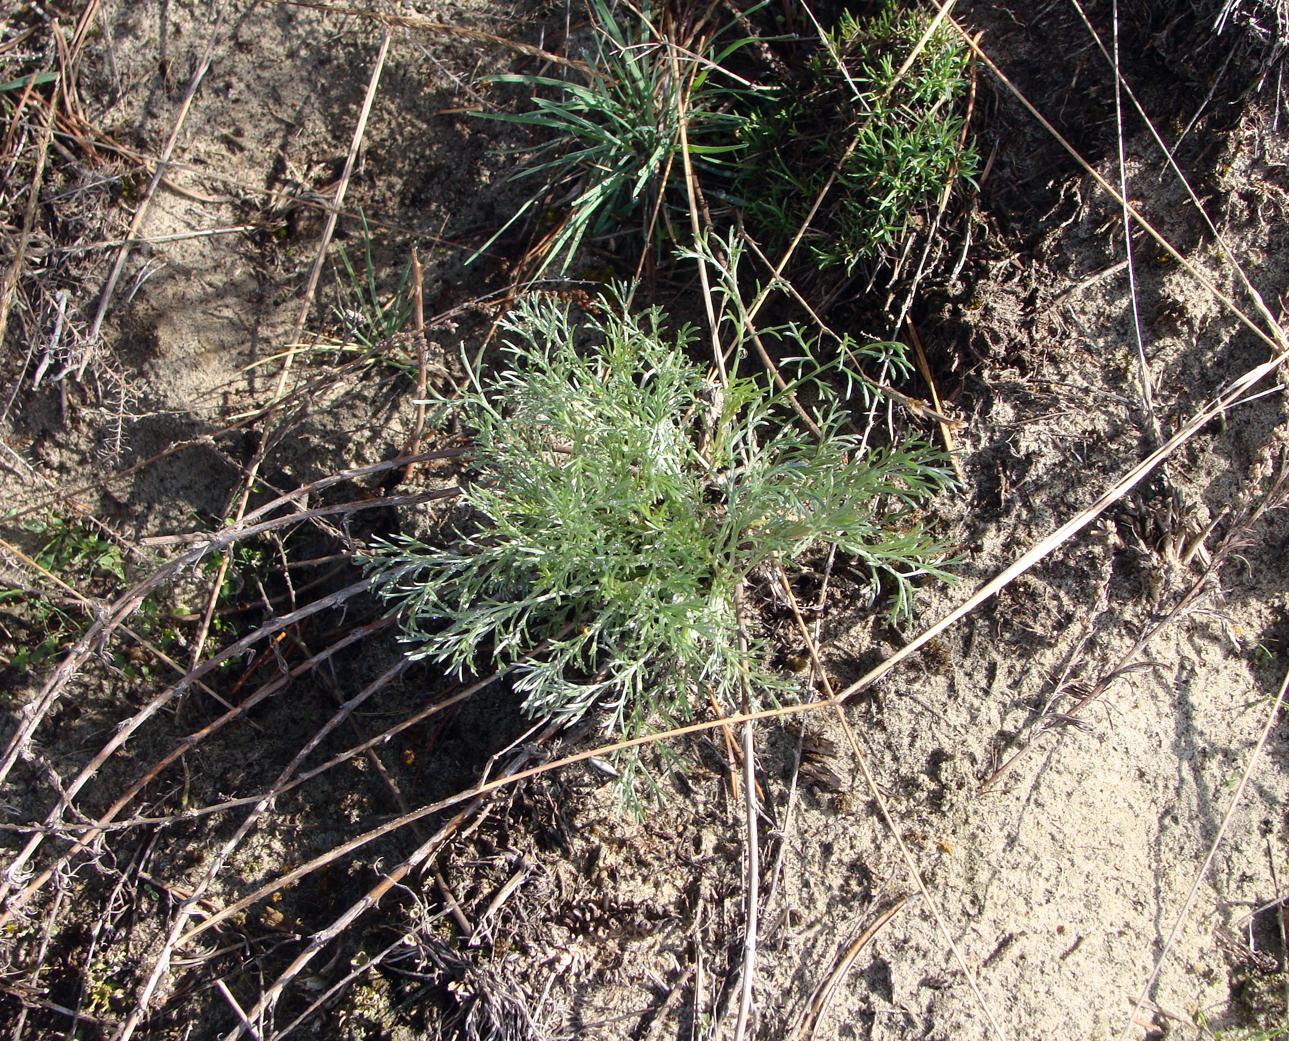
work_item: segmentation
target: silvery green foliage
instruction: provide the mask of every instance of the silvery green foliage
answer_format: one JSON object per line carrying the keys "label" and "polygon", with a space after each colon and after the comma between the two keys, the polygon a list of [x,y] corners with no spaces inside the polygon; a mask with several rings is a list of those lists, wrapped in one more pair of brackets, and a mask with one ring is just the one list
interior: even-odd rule
{"label": "silvery green foliage", "polygon": [[727,707],[742,705],[744,682],[763,695],[782,686],[760,663],[759,647],[741,655],[734,604],[735,588],[759,566],[775,559],[789,566],[813,549],[832,546],[852,556],[877,593],[879,584],[892,590],[896,612],[908,611],[911,579],[938,571],[939,549],[913,522],[913,509],[950,481],[937,456],[924,446],[865,450],[859,437],[841,432],[847,417],[825,384],[815,379],[810,387],[823,439],[799,429],[786,402],[761,379],[735,377],[720,389],[683,352],[689,333],[668,337],[658,310],[634,317],[618,297],[601,299],[595,313],[575,322],[566,305],[545,297],[530,297],[507,320],[506,368],[494,375],[474,374],[474,388],[459,405],[477,451],[463,494],[473,520],[442,547],[404,536],[377,546],[368,565],[377,591],[399,614],[411,657],[442,661],[459,670],[517,663],[517,685],[528,715],[573,722],[595,708],[606,712],[610,732],[629,736],[688,720],[710,694]]}

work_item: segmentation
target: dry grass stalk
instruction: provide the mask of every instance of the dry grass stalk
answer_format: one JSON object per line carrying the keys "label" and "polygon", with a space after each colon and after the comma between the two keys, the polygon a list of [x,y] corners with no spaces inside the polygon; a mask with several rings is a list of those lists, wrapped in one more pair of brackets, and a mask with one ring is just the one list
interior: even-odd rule
{"label": "dry grass stalk", "polygon": [[[327,253],[336,228],[340,210],[347,192],[392,40],[393,29],[387,25],[372,70],[341,175],[337,184],[335,195],[308,278],[292,338],[293,343],[300,341],[310,314]],[[194,644],[191,660],[193,668],[200,661],[221,588],[231,562],[231,555],[226,552],[220,560]],[[255,483],[269,447],[275,441],[271,436],[262,439],[239,492],[235,494],[236,506],[232,512],[236,523],[240,523],[247,509]],[[295,352],[289,352],[280,371],[264,417],[266,421],[272,416],[282,397],[296,356]]]}
{"label": "dry grass stalk", "polygon": [[876,916],[872,917],[839,954],[829,972],[814,989],[791,1037],[793,1041],[812,1041],[830,1003],[861,953],[907,904],[907,897],[899,896],[885,906]]}
{"label": "dry grass stalk", "polygon": [[[994,788],[1000,780],[1026,757],[1041,736],[1061,725],[1074,722],[1119,679],[1151,664],[1138,661],[1158,634],[1175,621],[1192,611],[1207,594],[1220,595],[1221,569],[1250,545],[1253,529],[1267,512],[1289,506],[1289,458],[1283,458],[1270,484],[1254,504],[1247,504],[1237,511],[1225,533],[1212,549],[1199,576],[1193,581],[1170,608],[1147,626],[1136,640],[1096,682],[1086,687],[1066,683],[1066,676],[1062,676],[1048,707],[1030,729],[1030,733],[1015,751],[981,783],[979,790],[982,794]],[[1071,706],[1059,712],[1051,705],[1063,688],[1077,694]],[[1202,539],[1193,548],[1197,552],[1202,546]]]}
{"label": "dry grass stalk", "polygon": [[28,198],[23,217],[22,226],[12,260],[0,286],[0,344],[4,343],[8,328],[10,312],[14,296],[17,290],[28,247],[34,228],[50,145],[52,141],[55,118],[54,102],[45,107],[40,142],[37,146],[35,169],[28,190]]}

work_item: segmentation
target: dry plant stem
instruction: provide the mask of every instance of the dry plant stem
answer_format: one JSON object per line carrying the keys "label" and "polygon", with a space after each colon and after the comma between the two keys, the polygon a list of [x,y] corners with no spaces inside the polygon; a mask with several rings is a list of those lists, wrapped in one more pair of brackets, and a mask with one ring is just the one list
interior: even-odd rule
{"label": "dry plant stem", "polygon": [[906,905],[908,897],[901,895],[875,917],[867,926],[862,929],[841,954],[829,974],[815,989],[798,1027],[793,1034],[792,1041],[809,1041],[814,1038],[818,1026],[838,989],[860,954],[888,923],[893,920]]}
{"label": "dry plant stem", "polygon": [[879,680],[907,657],[913,654],[1011,582],[1059,548],[1135,487],[1178,449],[1198,433],[1207,423],[1233,405],[1257,383],[1289,361],[1289,353],[1283,353],[1248,371],[1229,385],[1216,400],[1198,413],[1163,444],[1135,466],[1103,493],[1095,502],[1038,542],[976,591],[968,600],[839,693],[836,699],[843,704]]}
{"label": "dry plant stem", "polygon": [[[696,180],[689,151],[685,105],[688,85],[682,85],[675,47],[668,43],[673,78],[677,86],[676,97],[681,153],[685,177],[691,231],[696,248],[701,239],[701,231]],[[724,355],[720,344],[718,327],[706,262],[700,258],[697,263],[712,345],[713,361],[719,376],[720,385],[724,387],[729,383]]]}
{"label": "dry plant stem", "polygon": [[[268,795],[276,798],[306,783],[314,778],[383,744],[404,731],[464,701],[502,676],[505,672],[499,672],[474,683],[452,695],[417,712],[389,728],[337,754],[310,770],[302,772],[290,781],[268,791],[232,799],[185,811],[166,817],[136,817],[104,826],[104,830],[118,830],[142,826],[167,826],[208,816],[255,804]],[[75,830],[71,825],[64,830],[71,832]]]}
{"label": "dry plant stem", "polygon": [[1126,210],[1133,220],[1216,299],[1222,303],[1239,321],[1277,354],[1289,351],[1289,340],[1280,324],[1261,302],[1261,296],[1254,295],[1258,310],[1268,322],[1268,329],[1264,329],[1256,323],[1226,294],[1221,290],[1190,260],[1184,256],[1127,200],[1100,173],[1096,171],[1041,113],[955,20],[949,18],[949,22],[979,59],[1021,104],[1099,186]]}
{"label": "dry plant stem", "polygon": [[743,723],[742,741],[747,862],[746,895],[746,919],[740,1001],[734,1037],[735,1041],[743,1041],[753,1006],[758,938],[760,885],[757,788],[755,774],[754,743],[754,724],[750,721]]}
{"label": "dry plant stem", "polygon": [[54,127],[56,99],[45,108],[45,118],[36,155],[36,164],[29,190],[29,195],[15,252],[0,289],[0,344],[4,343],[12,304],[35,223],[46,163]]}
{"label": "dry plant stem", "polygon": [[[151,178],[127,230],[125,242],[118,251],[86,338],[89,346],[81,361],[76,378],[82,379],[92,350],[98,342],[102,327],[134,241],[150,209],[153,198],[166,172],[169,162],[198,90],[212,63],[226,11],[221,9],[205,50],[194,72],[182,101],[171,133],[161,153]],[[259,1],[255,0],[239,20],[239,24],[253,12]]]}
{"label": "dry plant stem", "polygon": [[[134,240],[147,247],[227,235],[251,233],[265,229],[263,224],[245,224],[241,225],[222,226],[151,236]],[[115,239],[59,247],[57,252],[64,256],[100,250],[118,248],[133,240]]]}
{"label": "dry plant stem", "polygon": [[[871,382],[870,387],[873,391],[902,405],[917,419],[932,419],[951,430],[961,426],[961,421],[954,419],[940,411],[881,382]],[[817,329],[840,346],[845,346],[845,340],[828,325],[788,279],[780,275],[773,275],[774,283],[787,292],[809,316]],[[771,272],[775,272],[775,266],[755,241],[740,228],[740,237],[760,262]],[[776,384],[782,388],[777,370],[772,367],[771,371],[776,380]],[[745,327],[751,330],[751,318],[747,317]],[[853,357],[853,352],[846,346],[848,357]],[[729,275],[728,268],[722,268]]]}
{"label": "dry plant stem", "polygon": [[[732,300],[739,312],[740,320],[749,336],[762,363],[770,374],[775,385],[782,391],[786,393],[789,403],[797,415],[816,438],[823,440],[822,430],[799,401],[794,392],[790,391],[788,385],[767,350],[740,299],[735,295]],[[728,273],[728,269],[722,262],[721,267]]]}
{"label": "dry plant stem", "polygon": [[253,1041],[262,1041],[260,1035],[248,1019],[246,1014],[227,987],[223,980],[217,978],[214,985],[238,1019],[243,1029],[252,1037]]}
{"label": "dry plant stem", "polygon": [[[643,245],[626,299],[626,307],[630,308],[634,300],[635,292],[641,281],[645,266],[650,253],[650,245],[653,241],[659,215],[661,214],[665,193],[660,191],[657,195],[646,226]],[[665,185],[669,183],[675,156],[674,151],[669,151],[659,184]]]}
{"label": "dry plant stem", "polygon": [[[70,847],[51,864],[34,877],[13,900],[13,907],[23,907],[39,889],[108,830],[121,811],[166,769],[210,736],[321,663],[347,647],[392,624],[391,619],[380,619],[354,630],[322,651],[260,687],[244,701],[220,717],[185,738],[130,785],[92,825],[80,833]],[[193,819],[204,814],[194,811],[171,819],[147,820],[148,824],[161,824]],[[221,809],[229,809],[257,801],[258,796],[223,803]],[[134,826],[137,822],[124,822],[120,827]]]}
{"label": "dry plant stem", "polygon": [[[1194,604],[1210,583],[1216,569],[1211,565],[1187,590],[1172,608],[1159,620],[1147,628],[1138,639],[1094,685],[1067,709],[1060,713],[1060,720],[1075,720],[1108,690],[1115,680],[1132,670],[1132,664],[1159,632]],[[1048,731],[1052,718],[1050,710],[1043,714],[1031,729],[1029,737],[979,785],[978,792],[984,794],[989,791],[1036,747],[1038,739]],[[1064,676],[1057,688],[1058,693],[1064,683]]]}
{"label": "dry plant stem", "polygon": [[1221,248],[1221,257],[1230,264],[1259,312],[1268,323],[1268,327],[1274,329],[1279,323],[1267,307],[1261,294],[1252,283],[1238,259],[1238,255],[1209,216],[1203,204],[1174,158],[1173,150],[1167,146],[1130,86],[1119,70],[1118,63],[1108,50],[1088,18],[1079,0],[1070,0],[1098,48],[1113,70],[1119,85],[1132,102],[1135,109],[1166,159],[1167,164],[1185,190],[1193,206]]}
{"label": "dry plant stem", "polygon": [[[1066,653],[1062,667],[1046,698],[1039,722],[1045,721],[1052,709],[1070,688],[1070,676],[1077,665],[1083,658],[1086,650],[1096,634],[1097,627],[1108,607],[1109,587],[1113,574],[1113,565],[1106,568],[1105,576],[1095,601],[1085,612],[1086,619],[1081,633]],[[1034,743],[1040,731],[1037,726],[1031,729],[1031,736],[1022,747],[980,784],[977,789],[977,794],[984,794],[1021,758],[1021,754]],[[1120,667],[1110,671],[1112,675],[1118,673],[1123,664],[1130,660],[1129,654],[1120,659]],[[1077,708],[1061,715],[1067,718],[1077,712]],[[1144,647],[1149,637],[1144,635],[1139,645]]]}
{"label": "dry plant stem", "polygon": [[75,1023],[85,1023],[105,1030],[117,1026],[114,1021],[75,1010],[49,1000],[41,995],[29,993],[21,989],[4,983],[0,983],[0,993],[6,994],[21,1004],[24,1011],[31,1009],[54,1012],[67,1017]]}
{"label": "dry plant stem", "polygon": [[223,845],[206,866],[201,879],[177,910],[166,939],[154,962],[149,978],[140,991],[130,1015],[114,1041],[128,1041],[146,1013],[153,994],[168,970],[172,956],[179,943],[189,919],[200,911],[199,904],[206,891],[218,876],[220,870],[257,823],[282,786],[290,780],[306,757],[361,704],[407,669],[410,663],[405,659],[401,659],[337,710],[325,724],[305,743],[278,777],[269,793],[259,800],[233,835]]}
{"label": "dry plant stem", "polygon": [[[4,783],[18,758],[24,754],[39,724],[61,695],[66,685],[97,648],[134,611],[147,595],[171,578],[196,565],[207,554],[217,552],[243,539],[313,517],[350,513],[386,505],[411,505],[459,494],[455,488],[432,492],[367,500],[311,509],[258,523],[250,523],[287,505],[295,505],[296,499],[348,479],[376,474],[411,462],[458,457],[464,453],[455,449],[406,457],[358,468],[325,478],[271,501],[246,516],[242,526],[232,526],[184,552],[130,589],[101,613],[56,669],[35,700],[23,708],[21,724],[9,744],[0,766],[0,784]],[[187,675],[183,683],[193,683],[208,671],[208,665]],[[0,900],[7,890],[0,886]],[[361,591],[360,582],[350,589]]]}
{"label": "dry plant stem", "polygon": [[[387,25],[372,72],[336,192],[306,286],[291,342],[298,342],[301,338],[310,313],[327,252],[335,230],[363,137],[392,39],[392,28]],[[194,646],[191,663],[196,668],[202,654],[221,588],[231,562],[231,554],[226,552],[222,557],[212,584]],[[263,439],[243,483],[235,515],[236,522],[242,520],[271,439]],[[283,395],[295,355],[293,351],[287,354],[269,402],[266,417],[270,416]]]}
{"label": "dry plant stem", "polygon": [[31,98],[35,96],[36,86],[36,78],[32,77],[27,83],[9,118],[4,139],[0,146],[0,156],[9,159],[17,158],[14,148],[15,141],[20,135],[20,130],[23,125],[22,116]]}
{"label": "dry plant stem", "polygon": [[895,87],[909,71],[918,57],[928,44],[935,33],[955,5],[956,0],[943,0],[923,34],[883,93],[882,97],[888,97]]}
{"label": "dry plant stem", "polygon": [[469,938],[475,932],[475,926],[466,915],[450,885],[439,868],[435,867],[432,873],[447,906],[449,912],[460,930],[462,938]]}
{"label": "dry plant stem", "polygon": [[[740,796],[740,788],[738,770],[739,755],[732,731],[728,726],[722,730],[728,770],[731,798],[737,800]],[[715,716],[719,718],[723,716],[724,712],[713,693],[709,689],[708,694],[708,701]]]}
{"label": "dry plant stem", "polygon": [[[222,662],[235,657],[269,636],[321,611],[326,610],[366,591],[368,583],[363,580],[294,612],[275,618],[267,625],[244,637],[188,675],[153,698],[134,715],[117,726],[112,736],[68,785],[46,818],[45,827],[51,830],[56,828],[65,812],[71,808],[71,801],[115,752],[149,719],[183,692],[192,682],[219,667]],[[18,853],[7,867],[0,888],[0,902],[5,901],[15,880],[43,840],[44,834],[33,834],[24,849]],[[0,911],[0,928],[6,923],[21,904],[16,898]]]}
{"label": "dry plant stem", "polygon": [[748,321],[754,321],[796,251],[835,182],[838,175],[858,145],[859,137],[855,136],[831,171],[829,177],[820,190],[804,220],[780,261],[774,268],[773,277],[762,290],[747,311]]}
{"label": "dry plant stem", "polygon": [[1153,442],[1157,444],[1161,436],[1161,428],[1155,406],[1152,375],[1146,356],[1139,307],[1132,238],[1132,228],[1128,211],[1128,195],[1125,147],[1124,142],[1119,40],[1119,15],[1118,0],[1114,0],[1112,7],[1113,45],[1113,69],[1115,76],[1115,102],[1117,154],[1122,216],[1134,336],[1137,358],[1139,387]]}
{"label": "dry plant stem", "polygon": [[414,246],[411,253],[413,287],[414,340],[416,349],[418,366],[417,381],[417,396],[414,428],[404,455],[410,455],[418,451],[425,427],[426,411],[427,374],[423,273],[417,251]]}
{"label": "dry plant stem", "polygon": [[[758,939],[760,880],[757,791],[754,755],[754,726],[750,720],[743,724],[742,740],[746,839],[746,877],[745,882],[746,916],[739,1006],[733,1041],[744,1041],[753,1003]],[[745,667],[749,650],[743,611],[743,586],[741,582],[735,589],[734,604],[738,633],[745,712],[751,701],[751,683]]]}
{"label": "dry plant stem", "polygon": [[1163,965],[1196,901],[1200,887],[1211,866],[1241,800],[1249,779],[1275,725],[1289,689],[1289,672],[1286,672],[1256,745],[1250,754],[1235,791],[1232,795],[1218,831],[1211,844],[1205,859],[1192,884],[1183,905],[1162,947],[1151,972],[1141,989],[1127,1023],[1119,1035],[1120,1041],[1127,1041],[1134,1022],[1146,1003]]}
{"label": "dry plant stem", "polygon": [[[936,412],[942,415],[944,411],[921,339],[911,318],[906,316],[905,320],[914,349],[915,362],[929,389]],[[952,467],[961,485],[965,488],[967,484],[966,476],[957,457],[953,435],[949,425],[941,418],[938,423],[942,439]]]}
{"label": "dry plant stem", "polygon": [[[767,915],[773,906],[784,866],[788,840],[791,833],[794,809],[799,788],[799,776],[802,762],[803,746],[806,731],[803,723],[799,731],[788,797],[783,815],[783,822],[779,828],[780,834],[769,886],[764,905]],[[834,547],[830,549],[817,601],[813,609],[816,615],[812,638],[817,647],[822,621],[822,612],[826,599],[836,552]],[[806,624],[786,572],[781,563],[776,561],[776,572],[799,627],[806,628]],[[809,684],[813,687],[820,673],[816,658],[811,658]]]}
{"label": "dry plant stem", "polygon": [[273,1041],[282,1041],[326,1006],[351,983],[360,976],[374,971],[388,956],[404,946],[413,939],[415,933],[405,933],[392,943],[349,971],[339,980],[316,997],[299,1015],[273,1034]]}
{"label": "dry plant stem", "polygon": [[[385,895],[418,867],[427,861],[458,828],[463,820],[482,804],[482,797],[475,798],[423,843],[406,859],[327,927],[311,936],[305,948],[263,993],[250,1013],[250,1017],[258,1017],[273,1007],[284,990],[315,956],[366,911],[378,905]],[[523,747],[504,768],[505,775],[499,781],[512,780],[522,774],[521,766],[533,756],[530,747]],[[226,1035],[225,1041],[237,1041],[243,1030],[239,1025]],[[544,741],[559,728],[551,723],[536,740]]]}

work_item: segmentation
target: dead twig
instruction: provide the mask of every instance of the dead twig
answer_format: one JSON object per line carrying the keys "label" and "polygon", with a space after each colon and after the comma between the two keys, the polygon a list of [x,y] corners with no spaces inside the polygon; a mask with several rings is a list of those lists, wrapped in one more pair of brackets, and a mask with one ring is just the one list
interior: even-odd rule
{"label": "dead twig", "polygon": [[[78,833],[74,843],[51,864],[35,876],[14,899],[14,906],[20,907],[29,902],[32,896],[81,852],[89,847],[112,826],[120,812],[169,767],[202,742],[235,720],[244,716],[251,708],[284,689],[294,680],[310,671],[323,661],[391,624],[389,619],[379,619],[367,625],[356,628],[327,648],[263,685],[241,703],[181,741],[120,794],[89,828]],[[258,796],[239,800],[231,800],[214,808],[188,811],[171,818],[151,819],[117,822],[117,830],[142,824],[163,825],[192,819],[255,802]]]}
{"label": "dead twig", "polygon": [[[196,680],[218,668],[221,663],[243,653],[253,645],[308,617],[336,606],[357,595],[366,592],[369,583],[362,580],[317,601],[295,612],[278,616],[265,625],[237,641],[199,668],[157,694],[137,712],[117,726],[112,736],[78,773],[49,812],[45,822],[46,832],[55,830],[76,796],[95,775],[104,763],[149,719],[176,698]],[[15,880],[20,878],[24,867],[43,841],[44,833],[38,832],[31,837],[26,845],[7,866],[0,888],[0,902],[6,899]],[[9,902],[0,913],[0,928],[8,921],[21,902],[15,899]]]}
{"label": "dead twig", "polygon": [[[115,1041],[128,1041],[146,1015],[152,996],[167,972],[174,953],[179,946],[189,919],[200,911],[198,904],[229,858],[256,824],[283,784],[289,781],[311,751],[315,748],[359,706],[408,668],[409,662],[404,658],[397,662],[342,705],[296,754],[277,778],[272,790],[258,802],[232,835],[209,860],[191,894],[179,907],[146,981],[137,995],[134,1006]],[[258,1019],[263,1009],[258,1006],[250,1015]],[[208,923],[219,915],[211,915],[204,918]]]}
{"label": "dead twig", "polygon": [[[743,724],[742,738],[746,842],[745,913],[744,947],[739,1006],[733,1041],[743,1041],[752,1010],[757,956],[760,890],[760,875],[757,790],[754,761],[754,724],[749,720]],[[743,590],[741,583],[735,590],[735,616],[737,621],[745,712],[751,703],[751,685],[746,664],[749,648],[743,616]]]}
{"label": "dead twig", "polygon": [[792,1036],[792,1041],[808,1041],[814,1037],[818,1026],[838,989],[859,956],[868,945],[899,913],[907,905],[907,896],[901,895],[885,907],[860,930],[854,938],[839,955],[827,976],[816,986]]}
{"label": "dead twig", "polygon": [[247,1017],[244,1011],[222,979],[216,978],[215,983],[216,988],[232,1010],[242,1026],[254,1041],[261,1041],[261,1036]]}

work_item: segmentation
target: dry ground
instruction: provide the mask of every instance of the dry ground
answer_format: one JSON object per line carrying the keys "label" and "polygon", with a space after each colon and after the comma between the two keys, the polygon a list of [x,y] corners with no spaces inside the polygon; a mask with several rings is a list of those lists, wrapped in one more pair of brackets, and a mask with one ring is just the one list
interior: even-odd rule
{"label": "dry ground", "polygon": [[[390,466],[405,450],[456,444],[416,430],[417,381],[450,393],[459,345],[484,343],[514,255],[463,261],[513,211],[512,157],[523,136],[463,114],[492,100],[486,74],[538,63],[526,47],[564,47],[565,6],[419,0],[363,14],[324,4],[105,1],[58,5],[61,44],[39,13],[13,15],[0,69],[62,71],[12,124],[6,145],[3,548],[6,582],[31,592],[3,602],[5,923],[0,927],[0,1021],[14,1037],[228,1037],[248,1011],[261,1038],[733,1038],[747,944],[745,800],[732,797],[720,730],[685,739],[697,763],[661,807],[632,820],[595,763],[581,762],[424,815],[352,849],[349,841],[492,777],[595,748],[596,733],[533,734],[500,683],[439,711],[454,680],[403,661],[352,560],[371,533],[426,527],[424,498],[452,482],[451,462]],[[834,688],[848,688],[942,619],[962,615],[875,682],[863,682],[843,711],[875,782],[870,788],[832,709],[757,725],[759,928],[748,1038],[1270,1038],[1289,1021],[1286,957],[1289,743],[1276,713],[1289,658],[1289,422],[1283,373],[1269,366],[1245,399],[1204,415],[1219,393],[1284,352],[1282,295],[1289,289],[1289,115],[1250,16],[1274,22],[1275,6],[1253,4],[1215,34],[1216,4],[1122,4],[1123,77],[1184,170],[1210,228],[1125,94],[1120,132],[1113,75],[1073,3],[961,3],[953,16],[1050,125],[1045,128],[992,69],[978,64],[972,128],[987,166],[946,230],[948,261],[912,311],[932,381],[953,418],[964,485],[935,521],[958,555],[956,586],[920,590],[914,622],[898,629],[872,610],[842,566],[800,594]],[[424,266],[425,356],[408,331],[372,352],[327,353],[355,341],[339,250],[361,269],[367,242],[382,295],[391,293],[414,245]],[[52,516],[72,521],[72,540],[113,551],[131,580],[166,571],[130,625],[178,667],[121,633],[100,648],[92,624],[127,588],[107,567],[53,560],[44,548]],[[219,553],[199,551],[212,530],[305,485],[279,527],[236,551],[217,597]],[[761,624],[789,662],[804,651],[785,604],[761,590]],[[1120,184],[1119,142],[1129,198],[1155,231],[1130,221],[1099,179]],[[37,668],[15,654],[51,630],[61,646]],[[872,328],[863,300],[837,304],[832,321]],[[225,712],[217,698],[245,708],[201,741],[182,742]],[[1128,490],[1121,482],[1163,445],[1168,457]],[[131,823],[73,843],[107,813]],[[1087,7],[1109,48],[1110,3]],[[218,653],[201,686],[176,679]],[[1009,580],[979,604],[974,592],[1000,574]],[[1029,553],[1078,516],[1087,524]]]}

